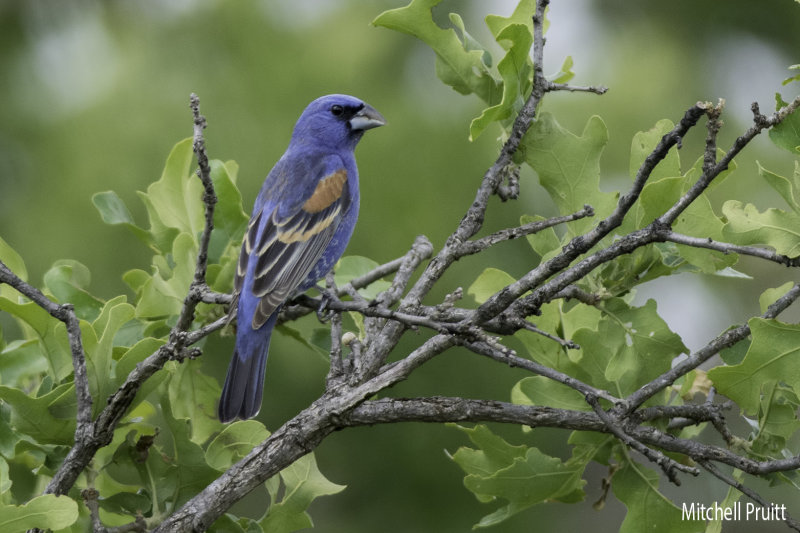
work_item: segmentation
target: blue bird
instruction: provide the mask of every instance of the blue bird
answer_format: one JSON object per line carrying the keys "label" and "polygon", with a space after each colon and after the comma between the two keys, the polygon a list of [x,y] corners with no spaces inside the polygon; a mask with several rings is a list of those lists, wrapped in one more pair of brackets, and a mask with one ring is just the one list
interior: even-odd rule
{"label": "blue bird", "polygon": [[359,209],[358,175],[354,151],[365,130],[385,125],[385,120],[379,112],[355,97],[344,95],[326,95],[311,102],[297,121],[287,150],[268,174],[257,198],[242,246],[235,278],[231,317],[236,311],[237,321],[236,343],[219,403],[218,416],[223,423],[237,418],[247,419],[256,415],[261,408],[264,377],[270,339],[281,307],[287,299],[310,288],[326,275],[342,255],[354,229]]}

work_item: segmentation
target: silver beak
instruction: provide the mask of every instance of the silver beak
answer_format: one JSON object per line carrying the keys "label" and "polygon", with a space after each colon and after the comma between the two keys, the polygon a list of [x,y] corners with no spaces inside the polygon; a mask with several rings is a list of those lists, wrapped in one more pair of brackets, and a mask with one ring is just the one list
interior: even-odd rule
{"label": "silver beak", "polygon": [[353,130],[366,130],[385,125],[387,120],[375,109],[369,105],[365,104],[361,110],[349,120],[350,125]]}

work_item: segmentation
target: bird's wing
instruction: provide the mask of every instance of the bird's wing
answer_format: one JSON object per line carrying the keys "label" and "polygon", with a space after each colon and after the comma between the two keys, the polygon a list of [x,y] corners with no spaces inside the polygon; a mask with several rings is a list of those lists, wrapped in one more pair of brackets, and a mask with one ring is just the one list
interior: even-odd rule
{"label": "bird's wing", "polygon": [[291,294],[306,277],[323,254],[331,240],[342,216],[349,209],[350,197],[347,188],[347,171],[343,167],[323,176],[300,206],[285,214],[280,214],[280,204],[268,203],[269,207],[254,214],[250,222],[240,256],[235,281],[235,296],[239,295],[244,288],[244,281],[250,260],[255,262],[251,288],[253,295],[259,299],[251,324],[253,329],[257,329],[265,323],[269,317]]}

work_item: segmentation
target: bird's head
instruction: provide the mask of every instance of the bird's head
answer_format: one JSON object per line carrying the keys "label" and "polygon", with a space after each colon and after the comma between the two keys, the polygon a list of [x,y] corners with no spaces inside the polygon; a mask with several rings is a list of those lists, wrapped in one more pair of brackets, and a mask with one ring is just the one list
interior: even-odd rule
{"label": "bird's head", "polygon": [[292,143],[313,143],[318,146],[323,146],[334,149],[347,148],[353,149],[365,131],[386,124],[384,117],[375,109],[357,98],[346,95],[333,94],[321,97],[310,103],[302,113],[295,126],[292,138]]}

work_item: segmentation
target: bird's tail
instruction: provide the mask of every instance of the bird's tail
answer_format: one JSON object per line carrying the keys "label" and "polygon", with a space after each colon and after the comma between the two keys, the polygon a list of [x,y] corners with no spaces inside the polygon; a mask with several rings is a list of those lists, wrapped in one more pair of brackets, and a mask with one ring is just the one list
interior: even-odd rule
{"label": "bird's tail", "polygon": [[275,325],[278,314],[277,310],[260,329],[254,330],[247,324],[241,325],[237,334],[236,347],[232,356],[219,402],[218,415],[221,422],[226,423],[234,420],[237,416],[242,419],[248,419],[253,417],[259,412],[261,405],[265,370],[271,335]]}

